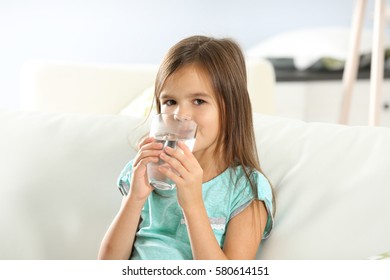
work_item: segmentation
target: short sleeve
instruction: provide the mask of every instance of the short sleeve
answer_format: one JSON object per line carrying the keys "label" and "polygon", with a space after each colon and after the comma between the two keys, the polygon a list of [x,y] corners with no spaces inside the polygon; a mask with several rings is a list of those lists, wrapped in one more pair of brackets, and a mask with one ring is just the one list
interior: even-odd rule
{"label": "short sleeve", "polygon": [[256,199],[264,202],[268,214],[267,223],[263,235],[263,239],[267,238],[270,234],[273,227],[273,196],[271,186],[269,182],[263,174],[256,170],[251,173],[251,178],[254,184],[257,189],[257,194],[253,193],[250,183],[247,179],[245,175],[242,175],[240,179],[234,188],[234,192],[231,207],[231,212],[230,219],[242,212],[245,208],[249,206],[252,201]]}
{"label": "short sleeve", "polygon": [[119,189],[123,196],[126,196],[128,193],[130,188],[130,184],[132,171],[133,160],[129,162],[128,162],[121,172],[119,177],[117,181],[117,185]]}

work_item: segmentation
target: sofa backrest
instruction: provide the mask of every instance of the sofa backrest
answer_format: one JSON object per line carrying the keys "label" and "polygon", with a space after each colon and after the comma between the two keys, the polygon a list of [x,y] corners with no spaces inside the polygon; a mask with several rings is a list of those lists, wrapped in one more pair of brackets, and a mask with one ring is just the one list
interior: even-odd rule
{"label": "sofa backrest", "polygon": [[[21,109],[49,112],[69,112],[103,114],[117,114],[130,105],[137,97],[141,97],[143,109],[136,109],[142,112],[151,105],[152,98],[155,78],[158,70],[158,65],[146,64],[92,64],[46,61],[29,61],[23,65],[21,73]],[[275,113],[275,99],[274,95],[275,79],[274,69],[270,62],[260,59],[247,61],[248,83],[248,90],[251,97],[253,112],[271,114]],[[139,107],[139,101],[135,106]]]}
{"label": "sofa backrest", "polygon": [[117,114],[129,103],[146,89],[154,85],[155,78],[157,71],[157,65],[143,64],[133,64],[129,65],[113,64],[91,64],[45,61],[29,61],[23,65],[21,73],[21,109],[26,110],[32,110],[48,112],[64,112],[83,113],[106,114]]}

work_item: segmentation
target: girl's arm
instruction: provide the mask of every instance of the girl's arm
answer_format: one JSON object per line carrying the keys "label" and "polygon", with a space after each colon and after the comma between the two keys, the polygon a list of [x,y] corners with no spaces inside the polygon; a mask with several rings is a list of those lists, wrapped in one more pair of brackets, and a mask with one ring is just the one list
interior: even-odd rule
{"label": "girl's arm", "polygon": [[255,259],[258,248],[261,242],[268,218],[268,214],[264,202],[256,200],[254,200],[250,205],[239,214],[231,219],[228,225],[224,246],[223,250],[230,259]]}
{"label": "girl's arm", "polygon": [[148,197],[153,189],[149,184],[146,175],[146,167],[149,162],[157,162],[162,148],[162,144],[154,142],[154,138],[146,138],[140,143],[138,152],[133,162],[133,172],[131,180],[129,194],[125,197],[123,199],[121,207],[118,213],[114,219],[102,241],[98,256],[99,259],[128,259],[130,256],[138,227],[139,222],[142,209]]}
{"label": "girl's arm", "polygon": [[109,228],[102,241],[98,257],[100,259],[129,259],[132,249],[140,218],[141,210],[145,202],[134,200],[131,196],[123,197],[123,201],[120,209]]}
{"label": "girl's arm", "polygon": [[248,207],[230,221],[228,225],[223,251],[220,247],[211,228],[206,211],[204,207],[194,207],[188,211],[183,209],[187,224],[194,259],[255,259],[256,253],[261,241],[262,234],[264,231],[267,219],[267,212],[263,202],[259,201],[253,201]]}

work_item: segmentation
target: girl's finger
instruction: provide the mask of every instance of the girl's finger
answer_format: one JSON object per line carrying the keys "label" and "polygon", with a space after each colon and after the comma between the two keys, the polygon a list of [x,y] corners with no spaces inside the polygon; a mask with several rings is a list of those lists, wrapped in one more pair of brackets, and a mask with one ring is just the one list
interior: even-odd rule
{"label": "girl's finger", "polygon": [[182,141],[178,141],[178,144],[177,144],[179,148],[183,151],[184,155],[188,155],[193,153],[192,152],[186,144]]}
{"label": "girl's finger", "polygon": [[142,139],[143,140],[139,142],[137,147],[138,149],[138,150],[142,148],[145,144],[150,143],[154,141],[153,137],[146,137]]}
{"label": "girl's finger", "polygon": [[163,151],[158,149],[156,150],[148,150],[140,151],[135,157],[133,161],[135,166],[136,165],[137,165],[139,161],[140,161],[145,158],[152,157],[157,157],[157,159],[162,152]]}
{"label": "girl's finger", "polygon": [[139,149],[139,153],[140,152],[147,150],[162,150],[163,146],[163,144],[162,143],[154,142],[150,142],[152,143],[147,143]]}
{"label": "girl's finger", "polygon": [[158,167],[159,171],[167,177],[169,178],[176,183],[177,186],[183,182],[184,182],[184,178],[181,175],[181,174],[176,171],[175,173],[172,169],[173,168],[169,168],[163,165],[162,165]]}
{"label": "girl's finger", "polygon": [[196,162],[197,164],[197,161],[194,156],[190,150],[184,142],[180,141],[178,143],[178,148],[180,149],[174,149],[170,147],[165,147],[164,151],[170,156],[178,160],[187,170],[191,170],[195,165]]}
{"label": "girl's finger", "polygon": [[[138,152],[133,161],[133,166],[136,166],[139,162],[141,160],[146,157],[158,157],[162,151],[162,144],[157,142],[149,142],[151,141],[147,140],[142,143],[143,145]],[[152,140],[153,141],[153,138],[151,138]]]}
{"label": "girl's finger", "polygon": [[[179,174],[178,177],[186,178],[189,171],[183,165],[179,160],[172,156],[168,155],[164,153],[161,153],[160,156],[161,159],[168,164],[169,164],[169,166]],[[172,177],[171,179],[173,179]]]}
{"label": "girl's finger", "polygon": [[152,163],[151,162],[157,163],[159,159],[158,157],[146,157],[148,158],[144,158],[138,162],[138,164],[133,167],[135,168],[144,167],[146,168],[148,163]]}

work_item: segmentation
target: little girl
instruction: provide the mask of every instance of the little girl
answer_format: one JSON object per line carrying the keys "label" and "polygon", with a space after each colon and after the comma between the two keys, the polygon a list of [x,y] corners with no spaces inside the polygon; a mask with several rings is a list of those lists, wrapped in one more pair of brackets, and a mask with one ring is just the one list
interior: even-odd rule
{"label": "little girl", "polygon": [[[202,36],[193,36],[179,42],[170,49],[161,65],[156,78],[155,91],[156,106],[158,113],[174,113],[190,117],[197,123],[198,128],[195,145],[192,153],[182,141],[178,143],[179,151],[166,146],[162,151],[162,144],[155,142],[151,137],[141,140],[136,157],[126,165],[118,180],[119,187],[125,195],[120,209],[102,241],[99,258],[108,259],[254,259],[261,240],[270,234],[273,223],[273,198],[271,186],[260,170],[255,143],[251,105],[247,89],[245,61],[240,47],[231,39],[218,39]],[[148,183],[146,167],[148,163],[156,162],[160,159],[169,164],[174,171],[165,168],[159,169],[177,185],[173,190],[156,190]]]}

